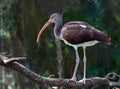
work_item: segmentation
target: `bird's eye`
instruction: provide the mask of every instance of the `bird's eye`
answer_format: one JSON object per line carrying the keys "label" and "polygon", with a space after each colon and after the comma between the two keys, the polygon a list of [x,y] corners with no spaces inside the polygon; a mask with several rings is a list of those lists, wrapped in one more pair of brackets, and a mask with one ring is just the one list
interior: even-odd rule
{"label": "bird's eye", "polygon": [[49,17],[52,19],[53,19],[54,16]]}
{"label": "bird's eye", "polygon": [[50,17],[52,19],[56,16],[54,15]]}

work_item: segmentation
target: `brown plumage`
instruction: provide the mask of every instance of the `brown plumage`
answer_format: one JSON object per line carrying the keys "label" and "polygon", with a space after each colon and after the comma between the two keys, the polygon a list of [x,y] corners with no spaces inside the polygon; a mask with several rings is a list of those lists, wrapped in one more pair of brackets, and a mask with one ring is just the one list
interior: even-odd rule
{"label": "brown plumage", "polygon": [[94,41],[94,40],[98,41],[107,45],[110,45],[111,44],[111,40],[109,36],[102,32],[98,30],[92,26],[85,22],[79,21],[72,21],[74,22],[69,22],[64,25],[63,28],[66,27],[66,30],[62,30],[62,35],[63,37],[68,43],[77,45],[78,44],[84,43],[85,42]]}

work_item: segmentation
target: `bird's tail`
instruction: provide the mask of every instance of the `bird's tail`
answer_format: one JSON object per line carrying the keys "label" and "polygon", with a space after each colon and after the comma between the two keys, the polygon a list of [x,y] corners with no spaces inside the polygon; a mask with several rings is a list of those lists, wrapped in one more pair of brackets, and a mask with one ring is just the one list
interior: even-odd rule
{"label": "bird's tail", "polygon": [[105,41],[102,42],[107,45],[111,45],[111,37],[107,35]]}
{"label": "bird's tail", "polygon": [[107,45],[111,45],[111,37],[104,33],[100,31],[96,32],[95,31],[94,38],[102,43],[106,44]]}

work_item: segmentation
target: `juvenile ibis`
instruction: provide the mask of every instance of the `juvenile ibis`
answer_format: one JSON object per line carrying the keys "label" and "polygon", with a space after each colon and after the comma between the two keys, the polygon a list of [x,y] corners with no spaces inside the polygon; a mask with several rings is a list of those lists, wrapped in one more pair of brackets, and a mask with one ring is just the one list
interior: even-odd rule
{"label": "juvenile ibis", "polygon": [[82,80],[83,80],[85,84],[86,76],[86,63],[87,59],[86,58],[86,47],[95,45],[95,44],[100,42],[106,44],[106,45],[110,45],[111,43],[111,38],[106,34],[98,30],[92,26],[85,22],[81,21],[73,21],[66,23],[63,27],[62,24],[62,17],[59,13],[56,13],[52,14],[47,22],[42,28],[39,33],[37,37],[37,42],[38,44],[41,35],[46,28],[50,25],[54,23],[55,24],[54,31],[55,38],[62,40],[68,45],[73,47],[75,51],[76,57],[76,64],[75,66],[73,75],[71,79],[69,80],[76,81],[76,74],[78,67],[80,59],[78,53],[78,47],[82,47],[83,48],[84,58],[83,56],[84,70],[84,76]]}

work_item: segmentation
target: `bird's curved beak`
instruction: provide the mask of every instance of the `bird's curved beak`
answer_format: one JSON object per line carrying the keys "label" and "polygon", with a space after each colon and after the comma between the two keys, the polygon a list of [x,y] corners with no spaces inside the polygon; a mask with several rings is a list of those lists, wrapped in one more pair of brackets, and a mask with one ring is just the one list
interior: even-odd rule
{"label": "bird's curved beak", "polygon": [[39,32],[37,38],[36,42],[38,43],[42,33],[44,32],[47,27],[53,23],[52,20],[53,19],[49,19]]}

